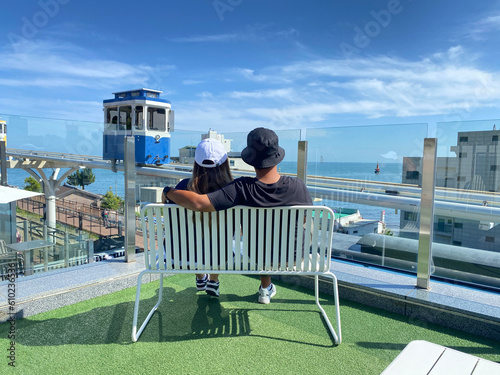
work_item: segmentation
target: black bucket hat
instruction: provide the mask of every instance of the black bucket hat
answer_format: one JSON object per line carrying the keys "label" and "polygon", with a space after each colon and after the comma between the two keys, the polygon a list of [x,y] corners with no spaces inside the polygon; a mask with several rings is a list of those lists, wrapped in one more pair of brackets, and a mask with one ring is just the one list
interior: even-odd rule
{"label": "black bucket hat", "polygon": [[278,137],[274,131],[264,128],[256,128],[249,133],[247,137],[247,147],[241,152],[241,156],[244,162],[258,169],[270,168],[280,163],[283,159],[285,155],[285,150],[278,145]]}

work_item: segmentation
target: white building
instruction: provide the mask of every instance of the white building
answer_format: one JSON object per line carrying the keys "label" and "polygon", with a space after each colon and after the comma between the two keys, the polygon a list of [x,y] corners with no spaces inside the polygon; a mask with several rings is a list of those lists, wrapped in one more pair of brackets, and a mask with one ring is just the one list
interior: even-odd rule
{"label": "white building", "polygon": [[[436,186],[457,189],[481,192],[500,192],[500,151],[499,142],[500,130],[482,131],[459,132],[457,138],[457,146],[451,146],[450,150],[455,153],[455,157],[437,157]],[[433,229],[435,242],[475,248],[493,251],[500,251],[500,223],[486,222],[436,215]],[[403,162],[403,183],[422,185],[422,157],[404,157]],[[418,238],[418,229],[419,212],[402,211],[400,222],[400,237]],[[484,204],[489,204],[485,199]]]}
{"label": "white building", "polygon": [[[222,143],[228,155],[229,164],[231,169],[237,170],[250,171],[254,171],[253,167],[250,166],[244,162],[241,158],[241,150],[236,152],[231,151],[231,143],[232,139],[226,139],[223,134],[219,134],[215,131],[211,129],[207,133],[201,135],[201,140],[208,138],[216,139]],[[194,161],[194,157],[196,146],[185,146],[179,150],[179,163],[184,164],[193,165]]]}

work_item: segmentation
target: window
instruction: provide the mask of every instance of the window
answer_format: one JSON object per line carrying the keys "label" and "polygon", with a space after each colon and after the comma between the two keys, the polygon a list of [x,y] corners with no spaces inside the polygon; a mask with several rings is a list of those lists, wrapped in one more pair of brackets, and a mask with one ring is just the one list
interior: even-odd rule
{"label": "window", "polygon": [[495,243],[495,237],[491,236],[486,236],[485,239],[486,242],[491,243]]}
{"label": "window", "polygon": [[462,242],[460,241],[454,241],[451,243],[455,246],[461,246],[462,244]]}
{"label": "window", "polygon": [[493,172],[498,170],[497,165],[491,165],[490,167],[490,171],[491,171]]}
{"label": "window", "polygon": [[463,142],[464,143],[468,142],[468,137],[466,136],[463,136],[459,137],[459,142]]}
{"label": "window", "polygon": [[136,106],[135,109],[135,128],[139,130],[142,130],[143,128],[143,106]]}
{"label": "window", "polygon": [[498,142],[498,135],[493,135],[492,138],[492,142]]}
{"label": "window", "polygon": [[460,152],[459,154],[459,158],[467,158],[467,153],[465,152]]}
{"label": "window", "polygon": [[146,127],[150,130],[154,130],[165,131],[166,129],[166,118],[165,109],[163,108],[159,108],[149,107],[148,110],[148,127]]}
{"label": "window", "polygon": [[106,123],[111,124],[117,124],[118,120],[118,108],[116,107],[110,107],[106,108]]}
{"label": "window", "polygon": [[453,180],[453,178],[447,177],[445,178],[444,187],[454,187],[452,186]]}
{"label": "window", "polygon": [[121,130],[125,129],[129,130],[131,129],[132,119],[132,107],[130,106],[122,106],[124,107],[119,107],[119,126]]}
{"label": "window", "polygon": [[413,212],[404,212],[404,220],[409,221],[417,221],[417,213]]}
{"label": "window", "polygon": [[419,178],[419,171],[407,171],[406,174],[406,179],[409,180],[418,180]]}
{"label": "window", "polygon": [[457,229],[463,229],[463,223],[454,223],[454,228]]}
{"label": "window", "polygon": [[444,219],[440,219],[442,218],[438,219],[437,228],[437,230],[441,232],[445,231],[445,223]]}
{"label": "window", "polygon": [[465,181],[465,177],[463,176],[458,176],[457,179],[458,182],[463,181]]}

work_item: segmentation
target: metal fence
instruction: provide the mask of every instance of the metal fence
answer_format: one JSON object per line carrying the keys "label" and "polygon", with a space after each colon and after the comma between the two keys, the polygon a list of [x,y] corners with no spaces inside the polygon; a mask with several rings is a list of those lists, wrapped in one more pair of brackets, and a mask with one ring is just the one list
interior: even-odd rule
{"label": "metal fence", "polygon": [[[109,212],[106,222],[103,217],[103,209],[90,204],[86,204],[65,199],[58,199],[56,202],[56,207],[57,223],[69,230],[87,231],[100,237],[118,235],[122,235],[123,227],[123,214],[115,210],[108,210]],[[45,204],[45,197],[41,196],[17,201],[18,208],[34,214],[39,215],[42,222],[44,221]]]}

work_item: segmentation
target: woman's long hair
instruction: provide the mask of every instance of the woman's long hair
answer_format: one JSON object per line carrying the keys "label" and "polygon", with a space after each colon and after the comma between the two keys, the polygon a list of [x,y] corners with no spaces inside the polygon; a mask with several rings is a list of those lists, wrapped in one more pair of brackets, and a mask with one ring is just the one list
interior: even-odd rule
{"label": "woman's long hair", "polygon": [[213,168],[202,167],[195,162],[193,169],[192,176],[188,183],[187,189],[200,194],[205,194],[219,189],[223,187],[233,180],[229,165],[228,158],[221,165]]}

